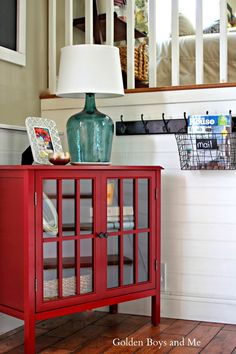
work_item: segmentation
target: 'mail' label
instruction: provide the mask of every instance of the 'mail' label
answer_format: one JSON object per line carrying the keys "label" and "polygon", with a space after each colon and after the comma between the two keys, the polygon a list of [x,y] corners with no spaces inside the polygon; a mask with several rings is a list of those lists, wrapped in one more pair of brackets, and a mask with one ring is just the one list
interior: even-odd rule
{"label": "'mail' label", "polygon": [[204,149],[202,150],[206,149],[208,150],[211,149],[209,150],[217,149],[218,147],[217,143],[217,139],[196,139],[196,148],[199,149]]}

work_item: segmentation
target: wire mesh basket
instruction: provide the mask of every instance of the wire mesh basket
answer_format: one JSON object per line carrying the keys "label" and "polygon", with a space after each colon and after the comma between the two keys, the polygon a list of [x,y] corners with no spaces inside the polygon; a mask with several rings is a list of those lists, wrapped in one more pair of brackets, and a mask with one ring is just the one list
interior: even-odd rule
{"label": "wire mesh basket", "polygon": [[180,161],[180,166],[182,170],[225,170],[236,169],[236,133],[229,134],[177,134],[175,135],[177,143]]}
{"label": "wire mesh basket", "polygon": [[[55,279],[51,280],[45,280],[44,283],[44,299],[48,299],[56,298],[58,295],[58,279]],[[76,293],[76,278],[77,277],[73,276],[71,277],[67,277],[62,279],[62,290],[63,296],[68,296],[75,295]],[[83,294],[87,293],[92,292],[92,278],[91,274],[86,274],[88,275],[81,275],[80,278],[80,293]]]}

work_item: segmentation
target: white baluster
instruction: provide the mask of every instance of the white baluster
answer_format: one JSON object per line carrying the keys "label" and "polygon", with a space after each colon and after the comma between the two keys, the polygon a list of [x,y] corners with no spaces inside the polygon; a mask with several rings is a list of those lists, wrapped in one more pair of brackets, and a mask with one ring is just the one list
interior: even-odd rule
{"label": "white baluster", "polygon": [[172,63],[172,86],[179,85],[179,19],[178,0],[172,0],[171,22],[172,38],[171,44],[171,48],[172,54],[171,53]]}
{"label": "white baluster", "polygon": [[134,71],[135,67],[134,64],[134,43],[135,45],[134,32],[135,16],[134,12],[135,8],[134,0],[128,0],[127,3],[127,88],[132,89],[135,87],[135,80]]}
{"label": "white baluster", "polygon": [[73,45],[73,0],[65,0],[65,46],[69,45]]}
{"label": "white baluster", "polygon": [[49,90],[52,95],[56,92],[56,79],[57,75],[56,66],[56,0],[49,0],[48,5],[48,19],[49,23],[48,24],[49,28],[48,30],[49,34],[48,45],[48,62]]}
{"label": "white baluster", "polygon": [[149,87],[155,87],[157,86],[156,79],[156,67],[157,47],[157,7],[156,0],[149,0]]}
{"label": "white baluster", "polygon": [[93,44],[93,0],[85,0],[85,43],[88,44]]}
{"label": "white baluster", "polygon": [[203,84],[204,80],[203,59],[203,15],[202,0],[195,0],[196,2],[196,41],[195,45],[196,57],[196,84]]}
{"label": "white baluster", "polygon": [[222,83],[227,82],[228,78],[228,69],[227,65],[228,61],[228,56],[227,49],[228,51],[227,40],[227,4],[226,0],[220,0],[220,82]]}
{"label": "white baluster", "polygon": [[113,45],[114,43],[114,4],[113,0],[106,0],[106,44],[109,45]]}

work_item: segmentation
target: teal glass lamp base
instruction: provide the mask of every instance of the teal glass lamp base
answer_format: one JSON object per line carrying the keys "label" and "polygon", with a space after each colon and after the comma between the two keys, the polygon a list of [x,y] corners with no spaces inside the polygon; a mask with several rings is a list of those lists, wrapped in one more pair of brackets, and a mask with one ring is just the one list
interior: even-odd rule
{"label": "teal glass lamp base", "polygon": [[84,110],[70,117],[67,123],[67,134],[69,149],[71,157],[71,162],[92,163],[103,163],[110,162],[114,127],[112,119],[106,115],[98,111],[95,104],[95,94],[91,93],[86,93],[86,100]]}

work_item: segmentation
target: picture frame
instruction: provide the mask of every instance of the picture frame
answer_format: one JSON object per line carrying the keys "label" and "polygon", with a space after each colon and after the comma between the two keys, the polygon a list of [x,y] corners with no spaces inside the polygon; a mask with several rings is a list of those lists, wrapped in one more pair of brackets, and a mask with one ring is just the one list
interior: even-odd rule
{"label": "picture frame", "polygon": [[63,152],[63,150],[61,142],[55,121],[49,119],[36,117],[26,117],[25,123],[32,152],[33,158],[35,163],[40,164],[51,164],[48,159],[48,155],[52,152],[57,153]]}

